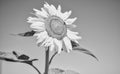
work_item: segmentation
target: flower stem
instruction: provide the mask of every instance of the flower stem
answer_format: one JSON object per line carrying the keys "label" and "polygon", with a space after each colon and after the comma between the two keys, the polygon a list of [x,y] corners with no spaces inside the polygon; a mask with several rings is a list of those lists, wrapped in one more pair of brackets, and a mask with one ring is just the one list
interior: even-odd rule
{"label": "flower stem", "polygon": [[46,50],[45,63],[45,73],[43,74],[48,74],[49,66],[49,46],[47,50]]}
{"label": "flower stem", "polygon": [[50,59],[49,63],[49,67],[54,57],[56,56],[57,52],[55,52]]}

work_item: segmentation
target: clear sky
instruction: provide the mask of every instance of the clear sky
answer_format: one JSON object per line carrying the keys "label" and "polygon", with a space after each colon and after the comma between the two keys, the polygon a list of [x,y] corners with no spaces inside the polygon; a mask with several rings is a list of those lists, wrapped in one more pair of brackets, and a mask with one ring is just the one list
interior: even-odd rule
{"label": "clear sky", "polygon": [[[77,26],[77,28],[72,30],[79,32],[83,39],[79,41],[82,47],[86,48],[90,50],[99,58],[99,62],[97,61],[93,58],[92,57],[85,54],[76,52],[72,52],[68,54],[64,53],[61,54],[56,56],[52,63],[50,67],[57,67],[63,69],[68,69],[76,71],[80,73],[81,74],[120,74],[120,23],[120,1],[118,0],[45,0],[50,4],[52,4],[56,6],[60,4],[62,7],[62,12],[70,10],[72,10],[72,14],[71,17],[78,17],[77,21],[75,23]],[[33,58],[38,58],[41,60],[39,61],[34,63],[37,68],[42,72],[44,71],[44,50],[43,48],[37,47],[35,37],[28,38],[16,37],[9,35],[12,33],[17,33],[24,32],[30,30],[29,25],[30,24],[26,23],[26,18],[32,15],[31,13],[33,8],[35,8],[40,9],[43,5],[44,0],[0,0],[0,49],[2,50],[9,51],[14,50],[23,52],[29,55]],[[2,74],[37,74],[37,73],[34,69],[29,66],[25,64],[14,63],[2,62]]]}

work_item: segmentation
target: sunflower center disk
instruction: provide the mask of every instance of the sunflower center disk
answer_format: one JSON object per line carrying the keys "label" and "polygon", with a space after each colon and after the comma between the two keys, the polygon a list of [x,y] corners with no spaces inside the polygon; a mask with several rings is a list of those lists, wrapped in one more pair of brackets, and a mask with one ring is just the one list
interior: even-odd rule
{"label": "sunflower center disk", "polygon": [[66,35],[67,30],[66,25],[65,25],[63,20],[58,17],[54,16],[50,17],[48,20],[47,18],[46,25],[46,29],[48,33],[48,35],[54,38],[56,38],[60,40]]}
{"label": "sunflower center disk", "polygon": [[58,20],[52,20],[51,23],[51,28],[54,33],[60,35],[64,32],[64,27],[63,23]]}

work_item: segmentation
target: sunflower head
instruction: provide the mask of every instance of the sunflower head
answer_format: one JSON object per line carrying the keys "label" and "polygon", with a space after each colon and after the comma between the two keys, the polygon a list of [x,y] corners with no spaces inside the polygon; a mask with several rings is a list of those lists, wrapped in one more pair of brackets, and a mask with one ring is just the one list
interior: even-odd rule
{"label": "sunflower head", "polygon": [[56,49],[58,52],[59,54],[61,51],[61,49],[66,50],[68,53],[71,49],[72,50],[71,40],[77,42],[79,42],[76,40],[81,39],[81,37],[76,35],[78,34],[78,32],[74,32],[68,29],[71,25],[71,27],[76,26],[72,23],[78,18],[74,17],[76,18],[69,18],[70,14],[71,16],[71,11],[69,11],[62,13],[61,11],[61,7],[59,4],[57,8],[53,5],[50,5],[46,2],[45,1],[44,7],[41,8],[41,10],[36,9],[32,9],[36,12],[33,14],[37,17],[28,17],[28,23],[31,23],[30,27],[35,31],[37,32],[33,35],[36,36],[37,36],[38,42],[37,40],[37,44],[41,44],[39,45],[46,47],[50,47],[50,50],[52,50]]}

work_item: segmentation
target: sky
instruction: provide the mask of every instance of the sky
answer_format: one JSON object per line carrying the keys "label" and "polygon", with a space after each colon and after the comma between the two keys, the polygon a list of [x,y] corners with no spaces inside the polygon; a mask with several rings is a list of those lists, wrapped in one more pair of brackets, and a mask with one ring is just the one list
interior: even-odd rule
{"label": "sky", "polygon": [[[72,10],[72,13],[70,17],[75,17],[79,18],[75,21],[74,25],[75,24],[78,26],[72,30],[77,31],[78,31],[82,37],[83,38],[79,41],[81,46],[89,50],[98,57],[99,61],[97,61],[92,57],[82,53],[78,52],[64,53],[64,52],[59,55],[56,56],[53,61],[50,67],[51,68],[59,68],[67,70],[73,70],[78,72],[81,74],[120,74],[120,32],[120,1],[118,0],[44,0],[47,2],[56,6],[56,7],[60,4],[62,7],[62,12]],[[30,55],[31,58],[36,58],[41,59],[33,64],[43,73],[44,71],[44,60],[45,55],[44,48],[40,47],[37,47],[36,42],[36,38],[34,37],[26,38],[13,36],[9,35],[15,33],[13,34],[24,32],[31,30],[28,23],[26,22],[27,17],[32,16],[33,8],[39,9],[43,6],[44,2],[43,0],[0,0],[0,50],[9,51],[15,50],[16,51]],[[0,74],[37,74],[37,72],[31,67],[25,64],[13,63],[2,61],[2,64],[0,61]]]}

